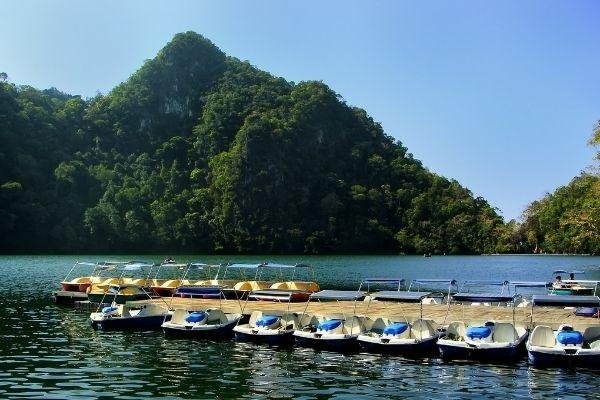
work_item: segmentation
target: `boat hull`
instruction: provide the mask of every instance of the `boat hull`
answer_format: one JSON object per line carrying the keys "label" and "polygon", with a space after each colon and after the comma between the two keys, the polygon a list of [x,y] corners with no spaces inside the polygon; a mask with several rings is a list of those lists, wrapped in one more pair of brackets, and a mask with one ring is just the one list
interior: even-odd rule
{"label": "boat hull", "polygon": [[155,286],[150,287],[151,291],[151,292],[157,296],[162,297],[172,297],[176,289],[176,288],[165,287]]}
{"label": "boat hull", "polygon": [[213,286],[201,286],[184,286],[180,287],[176,290],[174,295],[175,297],[190,298],[213,299],[218,299],[222,297],[222,293],[220,289]]}
{"label": "boat hull", "polygon": [[88,295],[84,292],[74,291],[57,291],[52,293],[53,298],[55,303],[59,305],[72,306],[74,305],[76,301],[84,301],[88,299]]}
{"label": "boat hull", "polygon": [[237,323],[238,319],[223,324],[213,325],[204,325],[199,329],[195,329],[191,326],[166,326],[163,324],[163,331],[167,337],[197,339],[213,339],[215,340],[228,339],[233,337],[233,329]]}
{"label": "boat hull", "polygon": [[537,350],[530,350],[528,352],[528,360],[530,364],[536,367],[564,367],[569,368],[578,367],[593,368],[595,369],[600,368],[600,351],[580,351],[576,353],[568,353],[563,351],[549,350],[551,351]]}
{"label": "boat hull", "polygon": [[371,353],[410,356],[422,356],[436,353],[437,348],[436,346],[438,338],[437,336],[420,341],[416,341],[412,343],[395,343],[392,341],[385,342],[378,338],[361,338],[359,335],[358,342],[361,349],[366,352]]}
{"label": "boat hull", "polygon": [[294,342],[293,330],[289,330],[285,331],[281,330],[264,330],[260,331],[248,329],[239,330],[234,328],[234,331],[236,340],[260,344],[264,344],[276,346],[289,345],[293,344]]}
{"label": "boat hull", "polygon": [[103,319],[90,319],[91,324],[94,329],[106,331],[109,330],[157,330],[161,328],[161,326],[165,320],[165,316],[161,315],[155,316],[131,317],[126,318],[120,317],[115,317]]}
{"label": "boat hull", "polygon": [[355,352],[359,350],[357,335],[342,335],[338,334],[334,335],[301,332],[300,334],[294,332],[295,343],[301,347],[311,347],[317,349],[326,350],[345,353],[350,352]]}
{"label": "boat hull", "polygon": [[262,291],[253,292],[248,295],[249,300],[261,301],[284,302],[288,303],[289,302],[293,303],[298,302],[307,302],[310,296],[311,292],[302,291],[280,290],[260,290]]}
{"label": "boat hull", "polygon": [[440,356],[443,361],[460,360],[470,361],[471,360],[489,362],[517,362],[525,353],[525,336],[520,342],[506,346],[492,347],[479,347],[467,345],[464,341],[453,344],[447,343],[442,343],[445,341],[438,341],[438,345]]}

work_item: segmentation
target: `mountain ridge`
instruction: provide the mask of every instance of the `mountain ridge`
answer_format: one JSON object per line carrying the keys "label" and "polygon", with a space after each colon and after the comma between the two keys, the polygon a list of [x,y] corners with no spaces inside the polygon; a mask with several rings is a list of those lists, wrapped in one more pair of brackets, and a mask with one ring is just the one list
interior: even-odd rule
{"label": "mountain ridge", "polygon": [[[179,33],[152,59],[108,93],[84,101],[80,97],[47,93],[3,83],[0,92],[0,113],[27,114],[27,119],[47,122],[55,128],[31,133],[24,121],[16,117],[14,126],[0,127],[0,139],[31,136],[41,141],[41,133],[61,140],[48,146],[49,154],[57,153],[45,167],[30,165],[0,175],[0,210],[6,222],[0,223],[0,249],[7,251],[32,250],[87,251],[141,251],[148,250],[247,253],[444,253],[463,254],[500,252],[503,220],[483,198],[476,198],[457,182],[431,173],[362,109],[348,106],[335,91],[318,81],[291,83],[224,54],[212,42],[193,32]],[[24,229],[21,223],[29,219],[19,201],[45,215],[40,228]],[[46,179],[37,185],[24,184],[36,170]],[[0,164],[11,157],[0,152]],[[32,113],[36,107],[45,111],[46,115]],[[43,157],[38,148],[33,158]],[[40,207],[41,195],[47,205]]]}

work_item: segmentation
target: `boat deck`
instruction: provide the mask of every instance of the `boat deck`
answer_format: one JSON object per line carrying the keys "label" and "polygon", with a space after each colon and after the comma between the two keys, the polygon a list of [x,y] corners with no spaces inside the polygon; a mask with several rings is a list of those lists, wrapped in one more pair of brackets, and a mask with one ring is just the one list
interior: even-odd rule
{"label": "boat deck", "polygon": [[61,291],[54,291],[52,294],[55,303],[63,305],[73,305],[75,302],[80,301],[87,300],[87,293],[83,292],[65,291],[59,290]]}
{"label": "boat deck", "polygon": [[[368,302],[338,301],[312,302],[308,305],[307,313],[326,315],[336,314],[357,315],[366,315],[370,317],[404,317],[410,321],[420,317],[420,305],[416,303],[403,303],[371,302],[367,310]],[[444,304],[423,305],[423,318],[430,318],[440,325],[444,325],[456,320],[482,323],[487,320],[494,320],[498,322],[513,322],[513,308],[504,306],[473,306],[451,305],[447,316],[448,305]],[[306,303],[271,302],[265,301],[252,301],[248,302],[233,300],[173,298],[171,307],[176,308],[198,309],[217,308],[221,304],[225,312],[241,312],[247,316],[254,311],[286,312],[301,312],[305,311]],[[547,325],[556,330],[560,324],[570,324],[576,329],[582,330],[589,326],[600,325],[600,319],[596,318],[574,316],[573,309],[563,309],[555,307],[534,307],[533,325]],[[515,320],[517,324],[529,326],[531,322],[531,306],[519,308],[515,308]],[[172,302],[170,298],[137,301],[134,303],[159,302],[168,305]]]}

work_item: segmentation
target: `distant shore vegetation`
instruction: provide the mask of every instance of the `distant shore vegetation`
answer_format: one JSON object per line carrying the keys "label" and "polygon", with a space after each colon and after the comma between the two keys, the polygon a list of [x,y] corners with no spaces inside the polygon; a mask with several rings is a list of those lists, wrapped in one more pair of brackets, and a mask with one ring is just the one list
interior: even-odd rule
{"label": "distant shore vegetation", "polygon": [[[42,90],[10,83],[5,72],[0,78],[0,252],[120,252],[461,254],[546,252],[559,253],[600,253],[599,176],[587,172],[526,208],[522,222],[504,222],[493,207],[457,182],[430,172],[363,110],[350,105],[320,81],[288,82],[223,53],[209,41],[193,31],[179,34],[127,80],[108,93],[87,100],[52,89]],[[598,129],[592,143],[599,144]]]}

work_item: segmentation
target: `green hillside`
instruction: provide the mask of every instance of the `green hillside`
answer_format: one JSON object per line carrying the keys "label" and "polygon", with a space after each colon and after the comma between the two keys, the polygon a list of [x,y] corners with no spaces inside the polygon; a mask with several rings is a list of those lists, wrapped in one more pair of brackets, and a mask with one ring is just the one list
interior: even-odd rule
{"label": "green hillside", "polygon": [[346,104],[340,96],[320,81],[289,82],[224,54],[208,40],[194,32],[177,34],[156,56],[108,94],[86,100],[51,89],[42,91],[5,82],[0,83],[0,247],[3,252],[54,251],[163,251],[285,253],[479,253],[503,250],[498,242],[505,229],[501,217],[484,201],[456,182],[431,173],[400,144],[390,136],[364,110]]}

